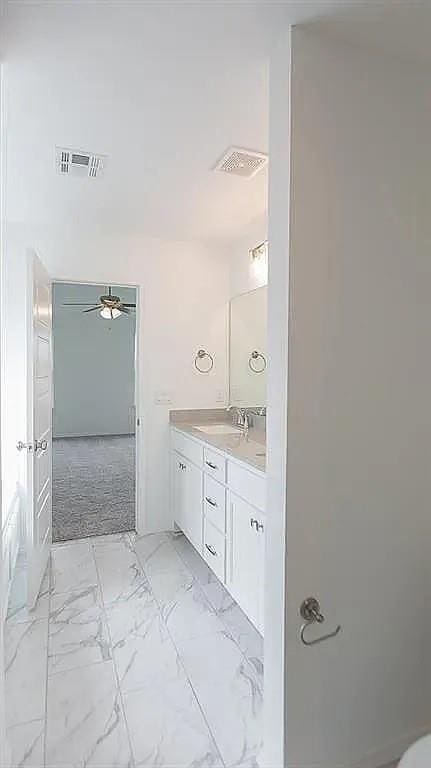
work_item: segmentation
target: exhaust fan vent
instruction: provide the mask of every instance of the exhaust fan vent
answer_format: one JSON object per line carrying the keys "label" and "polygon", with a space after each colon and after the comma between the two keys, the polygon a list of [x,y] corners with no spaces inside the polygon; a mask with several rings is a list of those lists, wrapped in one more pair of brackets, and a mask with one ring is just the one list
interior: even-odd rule
{"label": "exhaust fan vent", "polygon": [[257,174],[268,162],[268,155],[238,147],[230,147],[214,168],[215,171],[219,171],[234,175],[240,176],[244,178],[251,178]]}
{"label": "exhaust fan vent", "polygon": [[101,176],[106,165],[106,156],[87,152],[74,150],[66,148],[56,147],[56,165],[58,173],[62,175],[66,175],[95,178]]}

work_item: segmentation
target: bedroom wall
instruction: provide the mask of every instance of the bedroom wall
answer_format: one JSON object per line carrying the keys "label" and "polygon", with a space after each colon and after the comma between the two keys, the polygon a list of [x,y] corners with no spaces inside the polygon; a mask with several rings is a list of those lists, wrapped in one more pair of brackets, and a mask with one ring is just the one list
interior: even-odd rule
{"label": "bedroom wall", "polygon": [[[54,391],[53,436],[60,437],[131,434],[135,431],[134,390],[135,380],[135,315],[123,316],[111,321],[102,318],[99,311],[87,313],[82,312],[86,308],[65,306],[65,302],[82,301],[97,302],[100,295],[106,293],[106,286],[54,283],[53,290],[53,333]],[[128,303],[136,303],[136,289],[116,287],[112,290]]]}

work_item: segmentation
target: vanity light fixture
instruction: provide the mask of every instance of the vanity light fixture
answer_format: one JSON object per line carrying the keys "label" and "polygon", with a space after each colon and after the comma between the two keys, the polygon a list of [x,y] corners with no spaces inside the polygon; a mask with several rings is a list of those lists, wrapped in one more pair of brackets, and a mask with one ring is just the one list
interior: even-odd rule
{"label": "vanity light fixture", "polygon": [[268,280],[268,241],[265,241],[254,248],[250,249],[251,269],[252,273],[261,284],[266,284]]}

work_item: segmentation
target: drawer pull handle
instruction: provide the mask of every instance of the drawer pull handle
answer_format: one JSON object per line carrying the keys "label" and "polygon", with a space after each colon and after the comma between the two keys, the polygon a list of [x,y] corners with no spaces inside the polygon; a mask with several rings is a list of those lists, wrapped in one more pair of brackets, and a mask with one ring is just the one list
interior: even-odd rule
{"label": "drawer pull handle", "polygon": [[215,549],[214,548],[207,544],[205,544],[206,548],[210,553],[211,555],[216,556],[217,556],[217,553]]}
{"label": "drawer pull handle", "polygon": [[263,533],[264,528],[264,524],[256,519],[250,518],[250,524],[251,528],[254,528],[257,532],[262,531]]}
{"label": "drawer pull handle", "polygon": [[216,470],[218,469],[218,466],[213,463],[209,461],[206,461],[206,465],[210,467],[211,469]]}
{"label": "drawer pull handle", "polygon": [[206,496],[205,499],[207,503],[214,507],[216,507],[218,506],[216,502],[208,496]]}

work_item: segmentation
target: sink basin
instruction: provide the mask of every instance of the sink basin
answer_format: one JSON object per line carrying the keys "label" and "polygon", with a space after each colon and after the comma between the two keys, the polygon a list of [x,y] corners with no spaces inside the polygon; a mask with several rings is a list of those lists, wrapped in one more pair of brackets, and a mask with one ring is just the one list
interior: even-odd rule
{"label": "sink basin", "polygon": [[230,424],[222,423],[223,424],[199,425],[194,425],[193,428],[198,430],[206,434],[211,435],[224,435],[241,434],[242,430]]}

